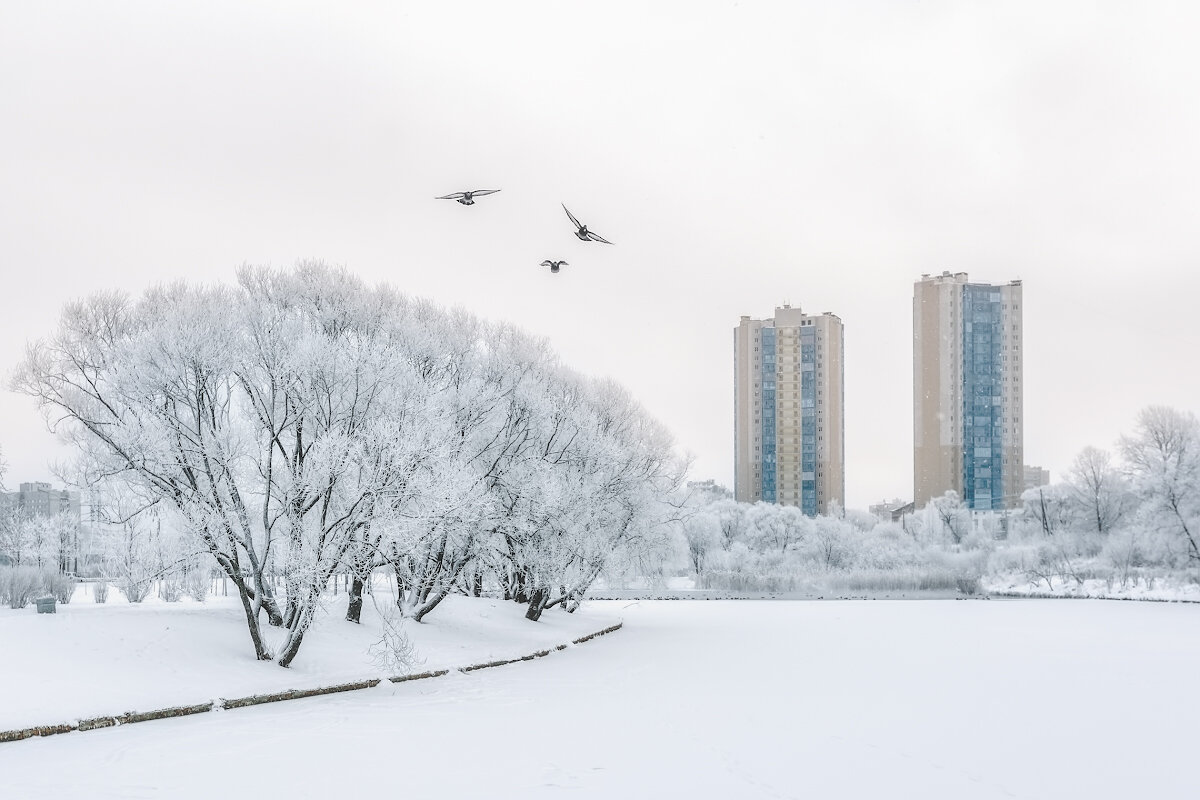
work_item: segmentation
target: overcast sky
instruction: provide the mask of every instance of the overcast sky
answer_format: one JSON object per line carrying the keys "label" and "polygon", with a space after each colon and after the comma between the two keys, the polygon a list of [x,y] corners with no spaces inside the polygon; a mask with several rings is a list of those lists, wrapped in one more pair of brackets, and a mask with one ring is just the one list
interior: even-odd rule
{"label": "overcast sky", "polygon": [[[1110,447],[1146,404],[1200,409],[1200,328],[1193,312],[1200,298],[1200,14],[1192,3],[738,2],[475,3],[0,2],[0,372],[10,373],[28,341],[50,333],[66,300],[106,288],[137,292],[160,280],[231,281],[240,263],[286,266],[311,257],[344,266],[365,278],[548,336],[567,364],[623,382],[695,457],[693,477],[733,483],[732,330],[741,314],[766,318],[782,302],[840,315],[846,328],[846,499],[852,508],[912,493],[912,284],[923,273],[964,270],[981,282],[1024,281],[1026,460],[1060,476],[1084,445]],[[52,479],[46,461],[63,457],[28,398],[0,391],[0,445],[10,465],[7,483]],[[472,187],[503,189],[469,208],[433,197]],[[560,203],[616,246],[577,241]],[[556,276],[537,264],[547,257],[571,262]]]}

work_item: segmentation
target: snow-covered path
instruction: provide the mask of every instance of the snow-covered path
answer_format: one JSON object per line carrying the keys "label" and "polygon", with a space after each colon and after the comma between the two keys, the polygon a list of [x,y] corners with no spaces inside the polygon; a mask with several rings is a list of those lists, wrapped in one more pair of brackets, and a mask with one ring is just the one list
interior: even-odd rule
{"label": "snow-covered path", "polygon": [[0,785],[4,798],[210,798],[235,788],[234,796],[321,798],[345,796],[450,797],[949,798],[1194,798],[1200,697],[1193,686],[1200,673],[1200,608],[1195,606],[1078,601],[831,601],[823,602],[685,602],[595,603],[600,614],[625,616],[625,628],[611,636],[529,663],[360,692],[0,745]]}

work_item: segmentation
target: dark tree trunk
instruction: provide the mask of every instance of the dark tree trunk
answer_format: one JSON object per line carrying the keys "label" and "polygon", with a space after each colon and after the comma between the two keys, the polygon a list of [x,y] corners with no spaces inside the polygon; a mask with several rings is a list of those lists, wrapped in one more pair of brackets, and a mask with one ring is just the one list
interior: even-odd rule
{"label": "dark tree trunk", "polygon": [[548,598],[548,591],[539,587],[533,593],[529,601],[529,605],[525,615],[526,619],[533,621],[538,621],[546,605]]}
{"label": "dark tree trunk", "polygon": [[404,600],[408,587],[402,576],[400,569],[393,567],[396,583],[396,603],[397,607],[403,609],[404,605]]}
{"label": "dark tree trunk", "polygon": [[357,575],[352,578],[349,589],[349,600],[346,620],[356,623],[360,623],[361,613],[363,602],[363,589],[364,581]]}
{"label": "dark tree trunk", "polygon": [[257,618],[254,612],[248,589],[244,584],[235,579],[235,583],[239,591],[239,595],[247,621],[249,631],[255,651],[257,660],[270,660],[272,656],[262,638]]}
{"label": "dark tree trunk", "polygon": [[473,575],[471,591],[472,595],[477,598],[482,596],[483,586],[483,576],[482,572],[477,572]]}

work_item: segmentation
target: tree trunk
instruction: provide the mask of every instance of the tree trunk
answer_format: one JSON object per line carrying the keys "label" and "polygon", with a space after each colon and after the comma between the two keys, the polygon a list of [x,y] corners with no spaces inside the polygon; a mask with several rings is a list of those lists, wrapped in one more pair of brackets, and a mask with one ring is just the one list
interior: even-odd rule
{"label": "tree trunk", "polygon": [[538,621],[546,605],[549,592],[541,587],[535,590],[530,598],[528,607],[525,615],[526,619],[533,621]]}
{"label": "tree trunk", "polygon": [[359,576],[355,575],[352,580],[349,590],[349,602],[346,620],[356,623],[360,623],[361,612],[363,603],[363,581]]}
{"label": "tree trunk", "polygon": [[239,595],[241,599],[253,645],[255,649],[257,660],[270,660],[272,655],[266,646],[262,638],[258,618],[254,610],[247,587],[242,583],[235,579],[235,584],[239,590]]}
{"label": "tree trunk", "polygon": [[514,585],[512,595],[512,599],[519,604],[523,604],[530,601],[530,597],[527,593],[527,577],[523,572],[517,571],[514,576]]}
{"label": "tree trunk", "polygon": [[483,576],[482,572],[477,572],[473,575],[471,591],[472,595],[477,598],[482,596],[483,586]]}

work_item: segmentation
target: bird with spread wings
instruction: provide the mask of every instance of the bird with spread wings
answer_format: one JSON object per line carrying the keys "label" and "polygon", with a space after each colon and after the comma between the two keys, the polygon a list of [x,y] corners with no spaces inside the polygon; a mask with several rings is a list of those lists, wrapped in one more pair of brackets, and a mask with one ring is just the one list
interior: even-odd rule
{"label": "bird with spread wings", "polygon": [[474,197],[492,194],[501,191],[497,189],[495,190],[473,190],[461,192],[457,192],[435,198],[436,199],[452,199],[463,205],[473,205],[475,202]]}
{"label": "bird with spread wings", "polygon": [[609,244],[613,243],[595,233],[588,230],[587,226],[580,223],[576,217],[566,207],[563,203],[564,210],[577,229],[574,233],[576,237],[583,241],[595,241]]}

